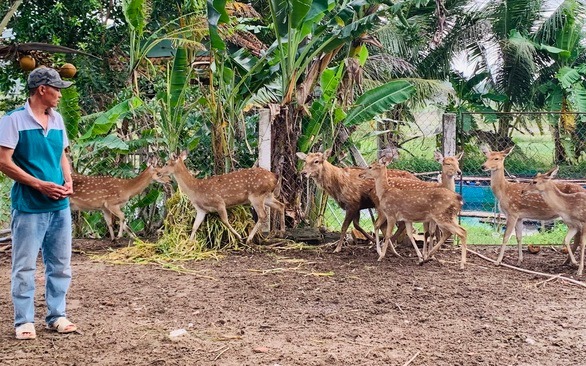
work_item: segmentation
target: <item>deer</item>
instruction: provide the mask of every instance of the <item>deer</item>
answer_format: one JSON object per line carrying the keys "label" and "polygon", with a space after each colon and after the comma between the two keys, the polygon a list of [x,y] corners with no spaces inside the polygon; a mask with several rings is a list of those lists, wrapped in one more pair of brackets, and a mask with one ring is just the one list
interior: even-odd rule
{"label": "deer", "polygon": [[[342,224],[340,238],[337,243],[334,253],[340,252],[351,221],[356,229],[372,242],[376,240],[359,225],[360,213],[360,209],[375,208],[378,204],[378,198],[374,190],[374,181],[360,179],[359,175],[363,172],[362,168],[355,167],[339,168],[328,162],[331,152],[331,148],[323,152],[318,152],[306,154],[301,152],[297,152],[297,157],[305,163],[300,173],[305,176],[314,180],[318,186],[322,188],[326,193],[332,197],[345,212],[344,220]],[[419,180],[416,176],[411,173],[404,171],[391,169],[388,176],[401,177],[409,179]]]}
{"label": "deer", "polygon": [[216,175],[203,179],[199,179],[191,175],[184,162],[188,155],[186,150],[179,155],[173,154],[164,167],[160,168],[160,174],[164,176],[173,176],[180,188],[188,197],[197,212],[189,240],[193,241],[199,227],[209,212],[218,212],[221,222],[241,241],[241,236],[229,223],[226,209],[235,206],[249,204],[253,207],[258,217],[246,240],[247,245],[251,242],[262,224],[268,222],[268,216],[265,209],[265,205],[276,210],[280,215],[280,234],[284,233],[285,227],[284,204],[275,198],[274,191],[277,185],[277,176],[273,173],[260,167],[244,169],[221,175]]}
{"label": "deer", "polygon": [[[78,174],[72,174],[73,186],[73,192],[70,198],[70,206],[73,211],[86,211],[101,210],[109,230],[111,240],[114,241],[122,237],[124,231],[127,231],[133,237],[133,233],[129,231],[125,222],[125,215],[121,209],[131,198],[141,193],[155,180],[165,183],[165,179],[159,176],[159,168],[157,168],[158,159],[155,157],[149,160],[146,168],[137,177],[130,179],[126,179],[107,176],[90,176]],[[113,222],[113,216],[117,216],[120,222],[120,226],[117,237],[114,235]]]}
{"label": "deer", "polygon": [[394,225],[398,221],[404,221],[409,238],[422,264],[426,259],[419,250],[413,236],[412,222],[434,222],[440,229],[442,233],[440,240],[429,252],[429,257],[453,234],[458,236],[461,240],[462,252],[460,266],[462,270],[465,266],[467,249],[466,245],[467,231],[457,223],[457,216],[463,205],[462,197],[453,191],[443,187],[422,186],[414,184],[408,186],[403,182],[405,189],[396,188],[402,184],[395,186],[393,182],[403,180],[399,178],[388,178],[385,160],[370,164],[368,168],[364,170],[363,177],[374,179],[376,193],[379,200],[378,213],[387,220],[387,226],[384,237],[382,250],[379,254],[379,261],[383,259],[389,244],[393,247],[391,236]]}
{"label": "deer", "polygon": [[[455,177],[461,174],[459,166],[459,162],[463,155],[463,152],[454,156],[448,156],[444,157],[440,151],[434,151],[434,159],[443,166],[442,167],[439,182],[431,182],[419,180],[407,179],[403,179],[395,177],[389,179],[389,183],[392,187],[404,190],[414,189],[437,188],[443,187],[455,192]],[[429,257],[431,248],[428,244],[432,244],[431,240],[435,237],[441,237],[441,233],[436,232],[436,225],[432,222],[423,222],[424,234],[423,257]],[[395,160],[398,155],[395,149],[385,149],[379,160],[380,163],[388,164]],[[379,242],[377,236],[376,241],[377,253],[381,254]],[[420,251],[417,248],[418,255],[421,259]],[[379,216],[380,219],[384,220],[384,216]],[[380,222],[376,226],[380,227]]]}
{"label": "deer", "polygon": [[571,238],[580,235],[580,262],[578,266],[577,275],[582,276],[584,268],[584,260],[586,236],[585,225],[586,227],[586,191],[567,193],[562,192],[559,187],[552,179],[557,175],[559,168],[555,167],[544,174],[538,173],[532,183],[545,202],[564,222],[568,227],[568,232],[564,240],[572,264],[577,265],[576,260],[573,253],[574,251],[570,244]]}
{"label": "deer", "polygon": [[456,176],[463,174],[460,169],[459,162],[463,156],[463,152],[460,153],[454,156],[448,156],[444,157],[442,153],[438,151],[434,151],[434,158],[437,162],[441,164],[442,168],[440,177],[439,186],[455,191],[455,180]]}
{"label": "deer", "polygon": [[[514,227],[518,246],[518,254],[517,265],[521,265],[523,261],[522,242],[523,219],[546,220],[553,220],[560,215],[546,203],[540,193],[530,189],[530,183],[510,182],[505,179],[505,170],[504,166],[505,158],[513,151],[514,146],[508,148],[502,151],[492,151],[487,146],[483,146],[482,150],[486,156],[486,160],[482,166],[483,171],[489,171],[491,175],[490,183],[494,196],[497,198],[500,211],[506,215],[506,227],[499,253],[495,263],[499,266],[503,259],[505,248],[513,232]],[[568,194],[582,192],[586,191],[580,185],[573,183],[559,182],[555,184],[561,192]],[[577,235],[578,240],[582,235]]]}

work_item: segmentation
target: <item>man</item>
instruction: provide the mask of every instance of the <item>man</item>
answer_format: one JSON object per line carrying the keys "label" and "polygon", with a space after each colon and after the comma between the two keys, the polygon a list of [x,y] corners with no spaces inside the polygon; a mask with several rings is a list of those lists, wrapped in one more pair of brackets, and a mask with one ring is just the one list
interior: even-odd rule
{"label": "man", "polygon": [[61,97],[60,89],[69,87],[72,83],[61,79],[57,71],[41,66],[30,73],[27,83],[29,98],[25,106],[8,113],[0,121],[0,170],[15,181],[11,192],[12,210],[12,258],[11,293],[14,306],[16,339],[36,339],[34,323],[34,302],[36,261],[40,250],[45,267],[45,295],[48,311],[45,319],[47,328],[62,333],[75,332],[78,328],[65,317],[66,296],[71,280],[71,243],[72,229],[68,195],[73,193],[70,165],[65,153],[68,142],[63,120],[60,114],[54,110]]}

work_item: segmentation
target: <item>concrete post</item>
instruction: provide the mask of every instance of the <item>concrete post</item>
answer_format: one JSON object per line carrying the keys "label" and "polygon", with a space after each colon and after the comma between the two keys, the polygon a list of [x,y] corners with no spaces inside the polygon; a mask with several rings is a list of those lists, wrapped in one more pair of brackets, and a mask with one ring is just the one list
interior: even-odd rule
{"label": "concrete post", "polygon": [[443,156],[456,156],[456,114],[452,113],[444,113],[442,119],[442,130],[443,128],[442,142]]}

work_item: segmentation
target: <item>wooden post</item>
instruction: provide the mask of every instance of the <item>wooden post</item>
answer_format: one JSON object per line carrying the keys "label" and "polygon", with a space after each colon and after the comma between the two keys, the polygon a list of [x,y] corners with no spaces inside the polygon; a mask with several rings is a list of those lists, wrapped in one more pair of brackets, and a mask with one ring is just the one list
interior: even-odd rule
{"label": "wooden post", "polygon": [[[272,152],[271,148],[272,144],[271,136],[271,114],[270,109],[260,109],[259,112],[259,159],[259,167],[266,169],[271,171],[271,158]],[[268,218],[267,223],[261,226],[260,230],[264,232],[270,232],[270,209],[267,210]]]}
{"label": "wooden post", "polygon": [[442,119],[442,127],[443,131],[442,142],[443,156],[456,156],[456,114],[452,113],[444,113]]}

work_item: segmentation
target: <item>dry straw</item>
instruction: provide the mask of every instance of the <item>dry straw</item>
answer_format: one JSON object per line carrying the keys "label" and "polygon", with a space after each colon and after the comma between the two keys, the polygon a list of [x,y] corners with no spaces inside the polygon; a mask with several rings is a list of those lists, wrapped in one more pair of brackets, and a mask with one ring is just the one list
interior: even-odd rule
{"label": "dry straw", "polygon": [[[96,258],[112,263],[138,264],[157,263],[168,269],[180,271],[187,271],[175,262],[211,259],[217,259],[221,257],[220,252],[230,250],[242,250],[242,245],[236,236],[229,231],[216,214],[209,214],[198,230],[194,241],[189,240],[192,226],[195,215],[195,211],[187,196],[178,190],[166,201],[167,215],[164,224],[163,235],[154,243],[146,242],[137,238],[133,244],[125,248],[121,248]],[[228,210],[228,219],[236,231],[244,237],[248,235],[248,231],[254,223],[249,208],[245,206],[238,206]]]}

